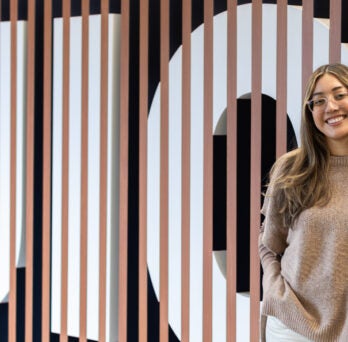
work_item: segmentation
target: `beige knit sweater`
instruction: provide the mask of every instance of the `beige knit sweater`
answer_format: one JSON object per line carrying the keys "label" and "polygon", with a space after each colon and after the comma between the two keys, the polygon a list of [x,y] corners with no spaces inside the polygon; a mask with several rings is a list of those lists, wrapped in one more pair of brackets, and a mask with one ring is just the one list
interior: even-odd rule
{"label": "beige knit sweater", "polygon": [[291,329],[315,342],[348,342],[348,156],[330,158],[330,180],[332,188],[332,197],[329,203],[324,207],[313,207],[302,212],[291,229],[282,226],[282,220],[275,210],[271,190],[268,189],[261,212],[265,217],[260,233],[259,242],[259,253],[264,272],[263,281],[263,288],[264,292],[262,305],[261,328],[262,341],[265,341],[265,327],[267,315],[275,316]]}

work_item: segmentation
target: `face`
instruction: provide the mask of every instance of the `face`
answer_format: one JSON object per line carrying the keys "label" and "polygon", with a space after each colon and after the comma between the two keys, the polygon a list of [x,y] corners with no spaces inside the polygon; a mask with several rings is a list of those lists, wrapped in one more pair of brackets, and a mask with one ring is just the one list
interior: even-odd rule
{"label": "face", "polygon": [[324,74],[317,82],[312,97],[312,113],[315,125],[326,137],[331,154],[336,155],[348,155],[348,90],[336,77],[330,74]]}

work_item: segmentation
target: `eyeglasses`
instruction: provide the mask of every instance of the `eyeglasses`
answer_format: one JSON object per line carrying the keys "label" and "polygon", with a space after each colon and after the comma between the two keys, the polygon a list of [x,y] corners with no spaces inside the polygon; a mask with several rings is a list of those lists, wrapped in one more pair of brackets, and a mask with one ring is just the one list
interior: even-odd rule
{"label": "eyeglasses", "polygon": [[[323,111],[326,107],[328,102],[328,98],[326,97],[317,97],[319,98],[315,98],[307,102],[307,105],[308,107],[311,112],[319,112]],[[338,93],[333,95],[332,97],[336,104],[339,104],[341,101],[346,100],[348,96],[348,92],[343,92],[345,93]]]}

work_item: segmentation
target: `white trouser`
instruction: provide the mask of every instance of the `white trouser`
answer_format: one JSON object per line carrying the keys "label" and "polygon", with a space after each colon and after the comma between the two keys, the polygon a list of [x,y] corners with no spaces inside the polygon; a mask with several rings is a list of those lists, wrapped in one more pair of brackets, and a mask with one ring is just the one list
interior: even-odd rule
{"label": "white trouser", "polygon": [[279,320],[276,318],[272,316],[268,316],[267,318],[266,333],[266,342],[281,342],[285,341],[290,342],[312,342],[312,341],[290,329]]}

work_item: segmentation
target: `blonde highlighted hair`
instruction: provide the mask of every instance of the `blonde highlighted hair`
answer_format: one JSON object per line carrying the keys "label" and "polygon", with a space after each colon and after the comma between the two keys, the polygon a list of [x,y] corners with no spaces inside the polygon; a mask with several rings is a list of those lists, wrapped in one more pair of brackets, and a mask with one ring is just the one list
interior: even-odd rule
{"label": "blonde highlighted hair", "polygon": [[314,71],[310,77],[307,84],[302,106],[301,127],[300,133],[301,137],[301,146],[293,151],[287,153],[277,160],[271,171],[271,178],[272,194],[275,198],[275,202],[279,206],[278,211],[283,217],[285,226],[291,227],[296,219],[302,211],[313,206],[326,204],[329,200],[331,195],[329,186],[328,171],[330,152],[324,134],[319,131],[315,125],[312,114],[308,108],[307,103],[311,98],[318,81],[324,74],[330,74],[336,77],[344,86],[348,88],[348,66],[339,63],[322,65]]}

